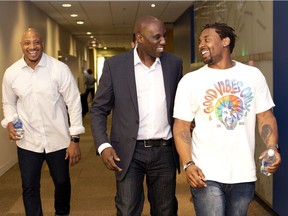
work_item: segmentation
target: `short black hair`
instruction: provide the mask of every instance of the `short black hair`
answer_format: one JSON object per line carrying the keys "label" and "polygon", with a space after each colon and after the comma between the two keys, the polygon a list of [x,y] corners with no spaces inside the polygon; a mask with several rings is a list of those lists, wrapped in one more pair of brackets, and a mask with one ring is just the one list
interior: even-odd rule
{"label": "short black hair", "polygon": [[205,29],[213,28],[220,37],[222,39],[229,37],[230,39],[229,50],[230,48],[230,53],[232,53],[234,48],[236,39],[237,39],[237,35],[235,34],[235,30],[231,27],[229,26],[225,23],[215,22],[217,23],[210,24],[206,24],[203,28],[201,32]]}

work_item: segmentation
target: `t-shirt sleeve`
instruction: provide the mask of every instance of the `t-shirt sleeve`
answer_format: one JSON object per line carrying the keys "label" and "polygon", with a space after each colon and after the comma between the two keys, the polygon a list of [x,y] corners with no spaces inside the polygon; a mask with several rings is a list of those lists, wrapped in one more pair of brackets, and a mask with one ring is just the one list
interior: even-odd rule
{"label": "t-shirt sleeve", "polygon": [[274,107],[275,105],[272,98],[267,82],[263,74],[259,71],[258,76],[258,85],[256,97],[256,112],[257,114],[268,110]]}
{"label": "t-shirt sleeve", "polygon": [[180,82],[179,82],[176,93],[174,106],[174,110],[173,117],[179,119],[187,121],[192,121],[195,115],[194,115],[192,107],[193,107],[192,104],[193,104],[191,94],[191,90],[188,84],[189,84],[188,80],[184,76]]}

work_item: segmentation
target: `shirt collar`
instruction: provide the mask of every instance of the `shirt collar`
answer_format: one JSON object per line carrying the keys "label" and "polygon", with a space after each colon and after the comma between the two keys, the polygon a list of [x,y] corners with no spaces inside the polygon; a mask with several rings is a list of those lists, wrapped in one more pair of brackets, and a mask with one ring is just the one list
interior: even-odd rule
{"label": "shirt collar", "polygon": [[134,66],[138,65],[136,64],[141,64],[141,61],[139,56],[137,52],[137,45],[136,45],[133,52],[134,54]]}
{"label": "shirt collar", "polygon": [[[47,57],[45,53],[42,53],[42,56],[39,62],[35,68],[35,69],[40,66],[44,67],[45,65],[46,67],[47,61]],[[22,68],[27,67],[29,67],[25,61],[24,58],[24,54],[21,59],[21,66]]]}
{"label": "shirt collar", "polygon": [[[137,44],[136,47],[135,46],[133,53],[134,51],[134,66],[136,66],[138,64],[142,64],[141,60],[137,52]],[[158,64],[156,63],[161,63],[160,59],[158,56],[153,64],[154,65]]]}

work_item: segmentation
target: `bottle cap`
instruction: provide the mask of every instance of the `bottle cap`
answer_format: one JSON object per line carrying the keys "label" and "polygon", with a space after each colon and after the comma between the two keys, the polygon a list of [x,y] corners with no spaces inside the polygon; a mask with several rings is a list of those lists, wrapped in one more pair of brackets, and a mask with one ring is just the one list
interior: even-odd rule
{"label": "bottle cap", "polygon": [[273,157],[275,153],[273,149],[269,149],[268,151],[268,155],[269,157]]}
{"label": "bottle cap", "polygon": [[18,119],[18,114],[16,112],[13,117],[14,117],[14,120]]}

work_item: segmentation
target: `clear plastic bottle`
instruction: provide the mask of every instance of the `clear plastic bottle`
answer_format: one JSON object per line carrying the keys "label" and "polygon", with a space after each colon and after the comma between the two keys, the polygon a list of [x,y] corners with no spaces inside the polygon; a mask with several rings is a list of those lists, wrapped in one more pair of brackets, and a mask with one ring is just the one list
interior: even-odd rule
{"label": "clear plastic bottle", "polygon": [[270,166],[276,161],[276,157],[275,153],[273,149],[269,149],[268,151],[262,160],[261,170],[261,174],[262,173],[267,176],[269,176],[272,174],[268,172],[264,169],[269,166]]}
{"label": "clear plastic bottle", "polygon": [[24,137],[24,133],[23,124],[21,120],[21,118],[20,120],[18,114],[14,114],[13,127],[14,127],[16,132],[18,136],[17,137],[21,139]]}

